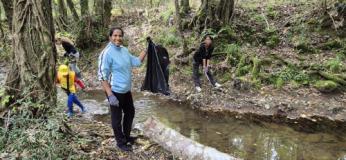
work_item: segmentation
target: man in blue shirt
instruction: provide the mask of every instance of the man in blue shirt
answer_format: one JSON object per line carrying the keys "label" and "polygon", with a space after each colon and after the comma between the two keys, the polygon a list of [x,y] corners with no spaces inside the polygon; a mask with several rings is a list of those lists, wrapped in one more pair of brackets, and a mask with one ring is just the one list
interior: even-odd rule
{"label": "man in blue shirt", "polygon": [[[131,91],[132,67],[139,67],[143,61],[147,53],[144,51],[140,53],[139,57],[132,56],[126,47],[122,46],[122,42],[124,33],[121,28],[112,28],[109,33],[109,38],[110,42],[104,49],[101,53],[99,57],[99,61],[98,78],[101,82],[103,88],[107,95],[108,100],[110,105],[111,112],[112,126],[115,137],[117,142],[117,146],[124,151],[130,151],[132,146],[127,143],[133,144],[135,139],[134,137],[130,137],[131,128],[135,112]],[[123,124],[122,121],[122,115],[123,111],[124,113]]]}

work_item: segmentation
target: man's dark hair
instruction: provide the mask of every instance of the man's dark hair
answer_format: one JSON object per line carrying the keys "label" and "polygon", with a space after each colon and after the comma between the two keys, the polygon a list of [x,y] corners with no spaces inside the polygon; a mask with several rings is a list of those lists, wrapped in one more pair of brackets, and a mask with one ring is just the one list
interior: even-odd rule
{"label": "man's dark hair", "polygon": [[212,38],[211,34],[208,34],[204,35],[204,36],[202,40],[203,41],[207,38],[209,37],[213,42],[213,38]]}
{"label": "man's dark hair", "polygon": [[115,30],[120,30],[122,34],[122,36],[124,36],[124,32],[121,27],[114,27],[110,29],[109,34],[109,36],[110,38]]}

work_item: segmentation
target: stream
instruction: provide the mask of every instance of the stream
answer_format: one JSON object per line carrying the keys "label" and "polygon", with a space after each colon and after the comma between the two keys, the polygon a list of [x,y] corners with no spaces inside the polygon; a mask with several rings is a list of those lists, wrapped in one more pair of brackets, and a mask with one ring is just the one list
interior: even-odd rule
{"label": "stream", "polygon": [[[156,96],[144,93],[133,93],[134,101],[136,112],[134,125],[144,121],[150,116],[155,116],[163,123],[179,132],[185,136],[205,145],[216,148],[218,150],[240,158],[249,159],[278,160],[277,159],[289,160],[304,159],[318,159],[325,160],[329,159],[346,160],[346,134],[342,135],[327,133],[309,133],[299,132],[289,127],[272,123],[256,122],[241,120],[229,117],[225,118],[221,118],[207,115],[194,110],[187,104],[173,101],[164,96]],[[87,108],[88,113],[83,115],[87,118],[102,122],[110,125],[110,115],[108,112],[108,103],[105,99],[104,91],[94,90],[79,95],[82,102]]]}

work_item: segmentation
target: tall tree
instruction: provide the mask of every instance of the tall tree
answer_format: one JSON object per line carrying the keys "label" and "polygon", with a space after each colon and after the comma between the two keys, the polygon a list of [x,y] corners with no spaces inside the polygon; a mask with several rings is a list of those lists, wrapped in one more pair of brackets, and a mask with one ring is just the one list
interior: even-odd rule
{"label": "tall tree", "polygon": [[229,24],[231,21],[234,10],[234,0],[202,0],[202,3],[199,9],[198,13],[194,18],[190,24],[191,27],[191,25],[196,27],[200,29],[211,28],[216,28],[221,26],[222,25]]}
{"label": "tall tree", "polygon": [[112,5],[112,1],[110,0],[97,0],[99,1],[95,1],[94,7],[95,9],[95,13],[97,21],[100,23],[100,27],[107,27],[110,21]]}
{"label": "tall tree", "polygon": [[85,16],[89,14],[89,5],[88,0],[80,0],[81,12],[81,17]]}
{"label": "tall tree", "polygon": [[75,8],[74,4],[72,0],[66,0],[68,6],[72,14],[75,21],[78,21],[79,19],[79,17]]}
{"label": "tall tree", "polygon": [[181,21],[180,10],[180,6],[178,0],[175,0],[175,10],[177,22],[177,27],[179,31],[179,33],[182,29]]}
{"label": "tall tree", "polygon": [[188,13],[190,9],[190,7],[189,0],[182,0],[180,1],[181,9],[181,10],[184,15],[188,14]]}
{"label": "tall tree", "polygon": [[81,14],[80,29],[76,40],[76,44],[78,48],[84,49],[88,48],[93,42],[93,38],[92,34],[93,30],[93,25],[92,19],[89,12],[89,0],[80,0],[80,4],[81,8],[80,7]]}
{"label": "tall tree", "polygon": [[229,24],[231,21],[232,16],[234,11],[234,0],[220,0],[219,7],[218,5],[217,12],[218,14],[217,15],[220,20],[225,24]]}
{"label": "tall tree", "polygon": [[103,21],[103,26],[106,28],[108,28],[108,26],[110,23],[111,14],[112,6],[112,0],[104,0],[104,6]]}
{"label": "tall tree", "polygon": [[13,1],[11,0],[1,0],[1,1],[3,5],[3,7],[5,11],[5,13],[7,20],[8,25],[10,30],[12,30],[12,26],[13,12]]}
{"label": "tall tree", "polygon": [[[5,37],[3,29],[2,21],[0,21],[0,41],[1,39],[2,43],[5,43],[5,39],[4,41]],[[2,16],[2,12],[0,9],[0,18]],[[1,44],[0,46],[2,46]]]}
{"label": "tall tree", "polygon": [[180,8],[178,0],[175,0],[175,10],[177,22],[176,24],[178,29],[178,31],[183,43],[183,52],[180,54],[175,56],[177,57],[182,56],[186,54],[188,54],[187,51],[187,44],[185,40],[184,33],[183,35],[182,23],[181,25],[182,21],[180,20],[182,20],[179,12],[180,10]]}
{"label": "tall tree", "polygon": [[58,15],[59,19],[59,22],[63,28],[64,30],[67,26],[67,11],[64,0],[58,0],[58,5],[59,17]]}
{"label": "tall tree", "polygon": [[55,69],[56,61],[56,49],[54,43],[54,30],[52,12],[51,0],[14,0],[13,25],[13,49],[11,69],[7,75],[6,84],[6,93],[12,96],[12,100],[17,100],[17,102],[11,104],[13,105],[22,102],[31,101],[37,104],[33,106],[28,106],[34,115],[41,115],[47,109],[51,108],[56,105],[56,96],[55,77],[56,73]]}

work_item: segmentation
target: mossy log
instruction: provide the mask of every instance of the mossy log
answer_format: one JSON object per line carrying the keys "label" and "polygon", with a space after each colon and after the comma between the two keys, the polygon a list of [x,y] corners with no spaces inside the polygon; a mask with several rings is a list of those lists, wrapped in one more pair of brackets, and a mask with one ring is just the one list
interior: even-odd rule
{"label": "mossy log", "polygon": [[279,61],[287,66],[292,67],[296,66],[292,64],[292,63],[285,59],[281,57],[276,54],[271,54],[271,55],[274,59],[279,60]]}
{"label": "mossy log", "polygon": [[331,80],[340,84],[345,85],[346,85],[346,81],[341,77],[336,74],[334,74],[326,72],[321,71],[317,73],[321,74],[320,75],[326,79]]}
{"label": "mossy log", "polygon": [[337,85],[339,84],[335,82],[330,80],[320,80],[322,81],[317,81],[314,86],[320,91],[323,92],[328,93],[333,91],[336,90],[339,85]]}

